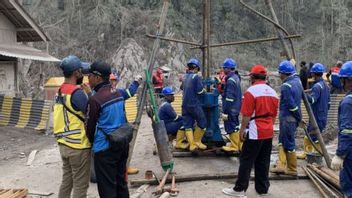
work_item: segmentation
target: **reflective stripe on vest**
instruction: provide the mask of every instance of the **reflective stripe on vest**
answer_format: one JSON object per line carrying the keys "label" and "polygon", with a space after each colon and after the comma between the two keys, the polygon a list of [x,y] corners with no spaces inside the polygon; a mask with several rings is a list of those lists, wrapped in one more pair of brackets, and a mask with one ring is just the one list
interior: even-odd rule
{"label": "reflective stripe on vest", "polygon": [[55,134],[55,137],[62,137],[71,135],[75,134],[79,134],[82,132],[79,130],[74,130],[72,131],[68,131],[60,132]]}
{"label": "reflective stripe on vest", "polygon": [[341,131],[341,133],[350,134],[352,134],[352,130],[350,129],[345,129]]}

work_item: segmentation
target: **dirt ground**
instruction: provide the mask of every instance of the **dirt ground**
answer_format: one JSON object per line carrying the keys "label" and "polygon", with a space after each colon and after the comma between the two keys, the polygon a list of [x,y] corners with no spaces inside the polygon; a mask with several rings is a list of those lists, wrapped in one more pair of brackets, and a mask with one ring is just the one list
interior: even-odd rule
{"label": "dirt ground", "polygon": [[[54,194],[48,197],[57,197],[57,194],[61,180],[61,161],[58,149],[53,136],[40,133],[34,130],[13,128],[14,127],[0,127],[0,188],[28,188],[30,192],[51,192]],[[130,176],[129,179],[139,179],[144,178],[144,174],[146,170],[152,170],[160,178],[163,172],[161,168],[158,156],[153,155],[154,139],[149,118],[147,116],[143,116],[132,160],[131,165],[140,169],[139,174]],[[233,157],[186,157],[182,158],[174,158],[175,164],[175,171],[177,175],[188,174],[202,174],[225,173],[237,172],[239,162],[237,158]],[[233,186],[235,180],[208,180],[204,181],[178,183],[177,187],[180,191],[178,197],[187,198],[191,198],[204,197],[208,198],[219,197],[229,197],[221,193],[222,188]],[[271,181],[271,184],[268,197],[288,197],[303,198],[320,197],[319,193],[310,180],[303,180],[280,181]],[[31,166],[26,166],[27,159],[30,152],[35,149],[39,150]],[[97,188],[95,184],[90,184],[88,193],[88,197],[93,198],[98,197]],[[254,183],[250,181],[250,186],[247,192],[247,197],[257,197],[254,187]],[[147,198],[154,197],[151,193],[156,188],[152,185],[142,197]],[[277,157],[274,153],[272,156],[272,164]],[[133,194],[137,188],[130,188],[130,193]],[[40,197],[32,195],[28,197]]]}

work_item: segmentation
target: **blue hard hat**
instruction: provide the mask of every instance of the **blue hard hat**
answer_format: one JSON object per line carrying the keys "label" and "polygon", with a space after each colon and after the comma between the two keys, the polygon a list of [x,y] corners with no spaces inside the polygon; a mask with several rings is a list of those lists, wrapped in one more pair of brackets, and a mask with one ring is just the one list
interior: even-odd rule
{"label": "blue hard hat", "polygon": [[60,68],[65,72],[72,72],[78,69],[82,68],[82,64],[80,59],[77,56],[71,55],[66,57],[61,61],[60,66]]}
{"label": "blue hard hat", "polygon": [[325,70],[325,68],[323,64],[319,63],[315,63],[312,67],[310,71],[312,73],[323,73]]}
{"label": "blue hard hat", "polygon": [[223,68],[227,68],[234,69],[237,65],[236,61],[234,59],[230,58],[226,58],[224,61],[223,66]]}
{"label": "blue hard hat", "polygon": [[348,61],[344,63],[341,68],[339,73],[339,77],[352,77],[352,61]]}
{"label": "blue hard hat", "polygon": [[278,68],[278,72],[281,73],[286,74],[290,74],[295,73],[295,68],[293,64],[289,61],[285,60],[286,61],[282,61],[279,65]]}
{"label": "blue hard hat", "polygon": [[172,87],[170,86],[166,86],[168,87],[163,88],[161,93],[165,96],[168,95],[174,95],[174,91]]}
{"label": "blue hard hat", "polygon": [[200,68],[200,64],[199,60],[195,58],[192,58],[188,61],[187,66],[193,65],[199,68]]}

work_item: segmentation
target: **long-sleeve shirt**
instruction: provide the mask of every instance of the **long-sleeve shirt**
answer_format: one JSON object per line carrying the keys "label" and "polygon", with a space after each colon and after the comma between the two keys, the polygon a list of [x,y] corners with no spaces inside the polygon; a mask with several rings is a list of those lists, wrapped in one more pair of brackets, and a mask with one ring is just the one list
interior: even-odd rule
{"label": "long-sleeve shirt", "polygon": [[338,111],[338,124],[339,128],[338,143],[338,147],[336,151],[336,155],[340,156],[340,157],[352,160],[352,107],[352,91],[350,91],[343,99],[340,103]]}
{"label": "long-sleeve shirt", "polygon": [[307,94],[307,97],[310,103],[315,117],[317,121],[326,121],[327,119],[328,112],[330,101],[330,92],[329,88],[322,78],[318,80],[317,80],[313,86],[311,91],[310,94]]}
{"label": "long-sleeve shirt", "polygon": [[176,121],[183,117],[178,116],[171,104],[171,103],[168,102],[166,101],[160,105],[159,111],[159,115],[160,119],[164,121],[165,124],[171,122]]}
{"label": "long-sleeve shirt", "polygon": [[301,112],[301,106],[302,92],[303,92],[301,83],[299,78],[296,74],[292,74],[294,75],[289,76],[284,82],[281,87],[280,106],[280,118],[291,116],[295,117],[297,121],[301,121],[302,117]]}
{"label": "long-sleeve shirt", "polygon": [[240,79],[239,79],[238,75],[233,72],[231,72],[226,76],[225,80],[225,84],[224,91],[222,95],[223,112],[224,114],[239,115],[241,107],[242,99],[242,95],[240,83]]}
{"label": "long-sleeve shirt", "polygon": [[205,91],[203,88],[202,78],[198,75],[194,73],[189,72],[184,75],[184,76],[181,88],[183,90],[183,94],[182,107],[194,107],[198,105],[200,105],[199,95],[204,93]]}
{"label": "long-sleeve shirt", "polygon": [[93,151],[97,152],[108,148],[108,142],[105,136],[102,132],[102,130],[108,134],[120,126],[127,121],[125,116],[124,103],[123,101],[133,96],[137,90],[139,85],[137,81],[134,81],[127,90],[123,89],[117,89],[112,88],[110,82],[103,82],[99,84],[94,88],[95,94],[91,97],[89,99],[87,108],[86,129],[87,136],[91,143],[93,143]]}

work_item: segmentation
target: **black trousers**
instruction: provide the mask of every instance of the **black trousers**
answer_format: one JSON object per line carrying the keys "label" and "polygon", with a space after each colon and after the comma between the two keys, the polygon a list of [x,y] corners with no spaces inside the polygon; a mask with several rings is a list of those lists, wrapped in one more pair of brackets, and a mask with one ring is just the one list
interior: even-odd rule
{"label": "black trousers", "polygon": [[255,188],[258,194],[262,194],[267,193],[270,185],[269,180],[269,176],[270,161],[272,146],[272,139],[258,140],[251,140],[247,138],[247,139],[244,143],[242,148],[242,152],[240,156],[240,164],[238,172],[238,177],[234,189],[236,191],[246,191],[248,187],[249,183],[250,176],[251,170],[254,164],[255,176]]}
{"label": "black trousers", "polygon": [[126,166],[129,150],[128,143],[118,148],[110,149],[103,151],[95,153],[94,158],[96,177],[98,189],[99,194],[100,198],[129,198],[129,193],[126,178]]}

